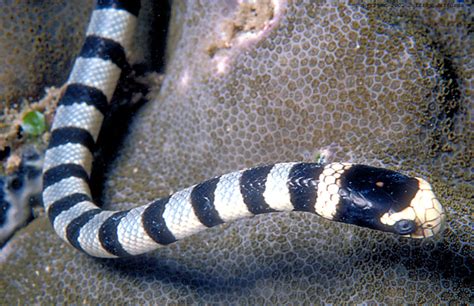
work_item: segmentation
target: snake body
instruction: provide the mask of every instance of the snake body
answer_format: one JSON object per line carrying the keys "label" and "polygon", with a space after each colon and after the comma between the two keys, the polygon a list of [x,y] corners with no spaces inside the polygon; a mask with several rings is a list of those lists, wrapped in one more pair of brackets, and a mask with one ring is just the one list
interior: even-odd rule
{"label": "snake body", "polygon": [[221,175],[142,206],[124,211],[102,210],[93,203],[89,185],[94,150],[102,123],[121,73],[128,68],[127,53],[130,49],[139,9],[139,1],[99,0],[91,18],[85,43],[77,59],[67,82],[67,88],[59,103],[51,130],[51,139],[45,157],[43,173],[43,200],[46,212],[57,234],[74,247],[92,256],[99,257],[121,257],[141,254],[171,243],[216,225],[259,214],[286,211],[299,211],[315,213],[327,219],[395,233],[404,236],[416,238],[429,237],[441,231],[446,216],[430,185],[423,179],[410,177],[394,171],[357,164],[341,163],[326,164],[294,162],[272,164]]}

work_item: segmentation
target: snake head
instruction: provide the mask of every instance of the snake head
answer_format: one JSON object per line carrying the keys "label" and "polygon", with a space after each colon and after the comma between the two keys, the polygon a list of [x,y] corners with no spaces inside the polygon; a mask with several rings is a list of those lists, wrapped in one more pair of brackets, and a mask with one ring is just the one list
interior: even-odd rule
{"label": "snake head", "polygon": [[394,171],[362,165],[353,165],[346,170],[341,178],[339,192],[340,200],[334,216],[334,220],[358,225],[384,231],[392,232],[406,237],[417,238],[425,238],[435,235],[443,230],[446,216],[443,208],[433,192],[430,183],[420,178],[413,178]]}

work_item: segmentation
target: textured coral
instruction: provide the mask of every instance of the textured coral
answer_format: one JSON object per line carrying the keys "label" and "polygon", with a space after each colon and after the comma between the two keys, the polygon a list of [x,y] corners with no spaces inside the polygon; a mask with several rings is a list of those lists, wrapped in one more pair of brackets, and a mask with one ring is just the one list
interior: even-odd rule
{"label": "textured coral", "polygon": [[19,104],[21,99],[34,99],[44,94],[44,86],[60,85],[66,79],[72,60],[82,43],[88,18],[92,8],[93,1],[16,1],[2,0],[0,4],[1,8],[0,13],[0,108],[13,104]]}
{"label": "textured coral", "polygon": [[[329,160],[355,161],[401,169],[411,174],[424,175],[434,182],[441,201],[449,210],[449,225],[444,237],[425,240],[407,240],[391,235],[326,221],[316,216],[302,213],[268,214],[218,227],[138,258],[118,260],[96,260],[79,253],[58,240],[44,218],[38,219],[2,252],[5,257],[14,252],[2,270],[0,289],[8,284],[8,298],[46,303],[54,301],[93,303],[97,301],[153,303],[230,302],[242,304],[343,302],[436,303],[452,301],[471,303],[472,266],[472,180],[469,163],[472,157],[468,144],[470,118],[464,89],[457,95],[451,83],[465,81],[455,68],[446,67],[444,49],[435,47],[429,31],[393,26],[395,17],[378,8],[344,5],[324,5],[317,1],[270,2],[273,12],[252,2],[223,1],[221,6],[211,5],[212,1],[175,2],[168,48],[168,64],[163,86],[151,95],[152,99],[137,115],[122,150],[112,166],[104,195],[105,203],[114,203],[113,208],[128,208],[221,173],[264,163],[293,160],[312,160],[321,152]],[[446,14],[457,20],[458,13],[445,9]],[[450,110],[449,101],[458,105]],[[452,147],[448,150],[441,149],[447,144]]]}

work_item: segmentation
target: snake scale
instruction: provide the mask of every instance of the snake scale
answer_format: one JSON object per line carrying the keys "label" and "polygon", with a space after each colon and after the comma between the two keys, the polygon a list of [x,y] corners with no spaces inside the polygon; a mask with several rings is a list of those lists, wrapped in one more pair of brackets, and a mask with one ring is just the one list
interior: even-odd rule
{"label": "snake scale", "polygon": [[86,40],[69,76],[65,92],[60,100],[52,125],[50,142],[46,152],[43,173],[43,200],[45,209],[57,234],[74,247],[92,256],[114,258],[141,254],[171,243],[216,225],[263,213],[287,211],[298,211],[314,213],[327,219],[394,233],[407,237],[416,238],[429,237],[442,231],[445,221],[445,213],[428,182],[420,178],[410,177],[390,170],[357,164],[341,163],[322,164],[318,163],[288,162],[256,167],[218,176],[145,205],[124,211],[112,211],[100,209],[92,200],[89,183],[94,150],[104,117],[107,112],[121,73],[129,68],[127,53],[130,49],[140,6],[139,1],[99,0],[89,23]]}

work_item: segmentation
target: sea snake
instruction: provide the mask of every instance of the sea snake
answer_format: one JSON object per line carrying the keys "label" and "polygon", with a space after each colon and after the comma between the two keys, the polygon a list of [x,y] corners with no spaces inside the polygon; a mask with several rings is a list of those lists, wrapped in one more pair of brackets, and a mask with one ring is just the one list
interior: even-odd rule
{"label": "sea snake", "polygon": [[259,214],[286,211],[311,212],[327,219],[394,233],[407,237],[422,238],[431,236],[441,231],[445,220],[445,214],[429,183],[420,178],[413,178],[390,170],[357,164],[341,163],[320,164],[316,163],[288,162],[256,167],[218,176],[145,205],[124,211],[102,210],[93,203],[89,185],[94,149],[107,110],[121,73],[128,68],[127,53],[130,48],[140,6],[139,1],[99,0],[91,18],[85,42],[69,76],[65,92],[60,100],[52,125],[50,142],[45,157],[43,172],[43,201],[46,212],[57,234],[74,247],[92,256],[114,258],[141,254],[171,243],[216,225]]}

